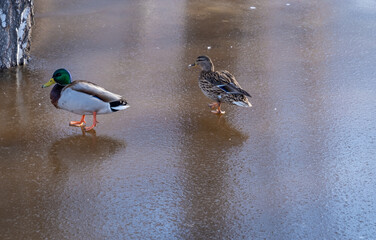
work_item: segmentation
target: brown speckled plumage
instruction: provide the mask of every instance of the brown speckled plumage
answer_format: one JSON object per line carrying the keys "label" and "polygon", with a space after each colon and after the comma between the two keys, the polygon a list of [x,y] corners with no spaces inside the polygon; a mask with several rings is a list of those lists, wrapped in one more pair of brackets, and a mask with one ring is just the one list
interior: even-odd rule
{"label": "brown speckled plumage", "polygon": [[[244,91],[234,77],[229,72],[225,71],[217,72],[219,71],[208,71],[210,72],[201,71],[199,79],[199,86],[203,93],[212,100],[225,103],[234,104],[234,102],[243,101],[243,102],[247,101],[246,96],[251,96],[245,91]],[[231,78],[228,76],[232,76]]]}
{"label": "brown speckled plumage", "polygon": [[227,103],[247,107],[251,106],[246,96],[250,97],[250,94],[243,90],[240,85],[236,80],[234,76],[229,72],[225,70],[219,71],[214,71],[214,66],[212,62],[209,57],[205,56],[199,56],[194,64],[190,65],[193,66],[199,65],[202,69],[202,70],[199,76],[198,84],[203,93],[209,98],[218,103],[219,106],[222,103]]}

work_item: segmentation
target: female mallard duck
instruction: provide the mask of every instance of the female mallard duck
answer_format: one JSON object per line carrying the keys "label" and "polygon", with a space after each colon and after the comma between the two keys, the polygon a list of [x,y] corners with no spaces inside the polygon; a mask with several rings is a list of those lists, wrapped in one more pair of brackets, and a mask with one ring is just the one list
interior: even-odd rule
{"label": "female mallard duck", "polygon": [[233,75],[229,72],[225,70],[219,71],[214,71],[214,66],[211,60],[208,56],[199,56],[195,62],[195,63],[189,65],[189,67],[200,66],[202,70],[199,77],[199,86],[203,93],[209,98],[216,102],[208,105],[211,107],[213,113],[220,114],[226,113],[220,109],[222,103],[228,103],[244,107],[252,107],[246,96],[251,97],[245,90],[243,90]]}
{"label": "female mallard duck", "polygon": [[72,81],[70,73],[65,69],[57,69],[54,73],[50,81],[43,85],[42,88],[44,88],[56,83],[56,84],[51,91],[50,96],[51,102],[56,108],[60,108],[83,116],[80,121],[71,121],[70,126],[82,126],[85,121],[85,115],[93,114],[93,124],[89,127],[85,127],[85,130],[88,131],[94,128],[98,122],[97,123],[96,116],[98,114],[105,114],[123,110],[129,107],[125,99],[121,96],[108,91],[105,89],[91,82],[82,80]]}

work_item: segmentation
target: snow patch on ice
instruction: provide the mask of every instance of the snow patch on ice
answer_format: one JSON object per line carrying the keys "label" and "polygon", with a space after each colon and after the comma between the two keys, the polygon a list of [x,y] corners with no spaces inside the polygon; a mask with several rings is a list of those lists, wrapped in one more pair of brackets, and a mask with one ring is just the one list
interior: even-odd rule
{"label": "snow patch on ice", "polygon": [[[27,42],[25,43],[23,43],[24,39],[25,31],[27,24],[27,20],[30,14],[30,8],[28,7],[24,9],[21,15],[21,18],[19,28],[16,28],[17,34],[17,65],[19,64],[21,59],[23,56],[23,49],[27,46]],[[22,47],[21,45],[22,43]]]}
{"label": "snow patch on ice", "polygon": [[0,17],[1,25],[4,29],[6,26],[6,17],[5,12],[4,14],[1,8],[0,11]]}

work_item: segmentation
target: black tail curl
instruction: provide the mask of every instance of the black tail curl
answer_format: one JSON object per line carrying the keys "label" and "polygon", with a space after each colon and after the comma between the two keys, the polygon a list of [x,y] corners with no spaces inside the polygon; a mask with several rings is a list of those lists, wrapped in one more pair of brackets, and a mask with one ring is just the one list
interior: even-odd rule
{"label": "black tail curl", "polygon": [[125,100],[121,99],[122,100],[114,101],[109,103],[110,105],[111,110],[114,112],[115,112],[120,110],[115,108],[121,106],[126,106],[128,104]]}

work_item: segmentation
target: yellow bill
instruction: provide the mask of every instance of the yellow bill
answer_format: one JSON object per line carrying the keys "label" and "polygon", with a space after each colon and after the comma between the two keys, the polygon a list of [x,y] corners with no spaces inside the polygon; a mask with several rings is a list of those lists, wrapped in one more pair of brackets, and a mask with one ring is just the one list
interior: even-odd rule
{"label": "yellow bill", "polygon": [[42,84],[42,88],[45,88],[50,86],[56,83],[54,79],[52,77],[48,82],[43,85]]}

